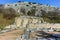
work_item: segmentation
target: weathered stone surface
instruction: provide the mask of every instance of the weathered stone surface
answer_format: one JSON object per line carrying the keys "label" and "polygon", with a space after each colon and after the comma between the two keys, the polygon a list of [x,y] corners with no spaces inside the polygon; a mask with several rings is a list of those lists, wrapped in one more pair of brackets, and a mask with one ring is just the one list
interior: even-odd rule
{"label": "weathered stone surface", "polygon": [[[49,27],[54,28],[60,28],[60,24],[58,23],[55,24],[51,23],[43,23],[45,22],[41,23],[41,19],[42,21],[43,19],[36,17],[24,16],[26,17],[22,16],[21,17],[17,17],[15,20],[16,25],[17,27],[21,27],[26,28],[24,27],[33,28],[51,28]],[[39,24],[39,22],[40,22],[40,23]]]}
{"label": "weathered stone surface", "polygon": [[28,19],[26,18],[24,18],[23,21],[23,27],[26,27],[28,23]]}
{"label": "weathered stone surface", "polygon": [[15,20],[17,28],[18,26],[19,28],[22,24],[21,25],[22,21],[22,18],[15,18],[18,20]]}
{"label": "weathered stone surface", "polygon": [[[37,22],[42,21],[40,20],[36,17],[37,18],[33,17],[22,17],[24,16],[17,18],[16,17],[15,22],[17,27],[28,27],[26,26],[30,24],[31,27],[31,24],[34,28],[36,25],[35,23],[39,23]],[[33,24],[32,25],[32,23],[33,23]]]}

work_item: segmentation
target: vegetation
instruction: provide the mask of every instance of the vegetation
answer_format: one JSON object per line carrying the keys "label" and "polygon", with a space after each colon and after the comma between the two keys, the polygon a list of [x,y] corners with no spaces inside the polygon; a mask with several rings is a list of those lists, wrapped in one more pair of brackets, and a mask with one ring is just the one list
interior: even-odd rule
{"label": "vegetation", "polygon": [[36,6],[33,6],[30,11],[27,12],[27,15],[31,16],[35,16],[36,8]]}
{"label": "vegetation", "polygon": [[20,10],[21,10],[20,13],[21,11],[24,15],[26,13],[25,8],[22,7]]}
{"label": "vegetation", "polygon": [[[60,23],[60,12],[57,10],[53,11],[49,11],[47,12],[43,10],[39,10],[41,11],[41,15],[39,14],[36,16],[41,17],[43,18],[45,22],[52,23]],[[36,11],[36,9],[37,11],[36,6],[32,6],[31,8],[32,9],[28,11],[27,14],[29,16],[35,16]],[[27,15],[26,14],[25,8],[21,8],[21,13],[22,11],[23,15]]]}
{"label": "vegetation", "polygon": [[42,10],[42,14],[41,12],[42,16],[42,19],[43,17],[44,21],[51,23],[60,23],[60,13],[56,11],[54,11],[46,13],[46,12]]}
{"label": "vegetation", "polygon": [[6,25],[10,25],[14,23],[14,20],[17,15],[18,17],[18,14],[15,10],[11,8],[5,9],[1,8],[0,11],[0,28],[1,30],[5,28]]}

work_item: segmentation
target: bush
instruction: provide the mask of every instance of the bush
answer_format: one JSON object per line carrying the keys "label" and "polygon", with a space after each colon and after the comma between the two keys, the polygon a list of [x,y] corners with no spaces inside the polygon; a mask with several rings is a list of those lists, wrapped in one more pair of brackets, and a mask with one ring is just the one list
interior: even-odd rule
{"label": "bush", "polygon": [[3,15],[4,18],[8,19],[12,19],[17,16],[18,13],[13,9],[11,8],[7,8],[9,9],[5,9]]}
{"label": "bush", "polygon": [[0,29],[2,30],[8,25],[10,25],[14,23],[15,19],[15,17],[19,16],[19,15],[14,9],[10,8],[6,9],[1,9],[0,11],[4,10],[2,11],[4,12],[0,12]]}

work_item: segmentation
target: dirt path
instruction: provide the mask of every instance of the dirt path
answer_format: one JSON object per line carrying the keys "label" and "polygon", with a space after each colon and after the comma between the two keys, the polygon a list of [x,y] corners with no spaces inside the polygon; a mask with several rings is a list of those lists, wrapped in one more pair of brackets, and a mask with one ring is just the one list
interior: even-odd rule
{"label": "dirt path", "polygon": [[13,30],[13,31],[0,34],[0,40],[16,40],[16,38],[20,36],[22,33],[23,35],[23,30]]}

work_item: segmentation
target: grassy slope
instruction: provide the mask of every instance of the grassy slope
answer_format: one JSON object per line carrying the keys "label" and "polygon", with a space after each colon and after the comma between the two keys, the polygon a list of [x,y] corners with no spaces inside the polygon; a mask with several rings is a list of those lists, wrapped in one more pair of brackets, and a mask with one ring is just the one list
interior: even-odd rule
{"label": "grassy slope", "polygon": [[7,25],[13,24],[14,23],[14,19],[7,19],[3,18],[3,14],[1,12],[0,17],[0,29],[2,29]]}

